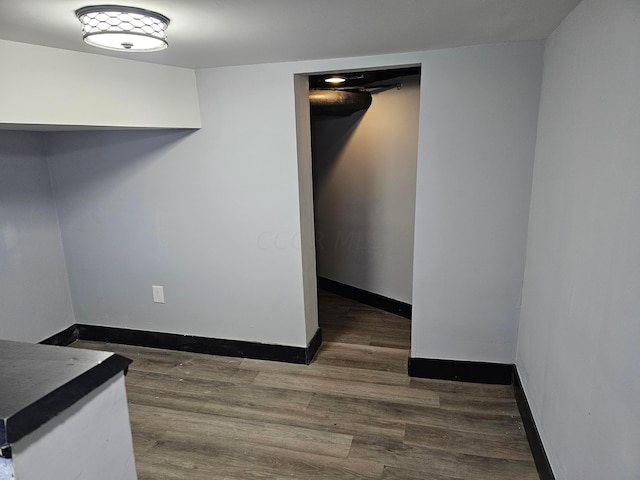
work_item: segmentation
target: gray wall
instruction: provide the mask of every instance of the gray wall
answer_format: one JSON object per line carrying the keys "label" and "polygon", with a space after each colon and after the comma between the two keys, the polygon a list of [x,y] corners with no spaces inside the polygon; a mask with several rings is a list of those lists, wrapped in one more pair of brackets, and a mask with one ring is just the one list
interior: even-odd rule
{"label": "gray wall", "polygon": [[414,259],[412,346],[412,357],[514,363],[527,228],[542,70],[543,44],[532,42],[455,49],[431,52],[423,64],[419,152],[418,157]]}
{"label": "gray wall", "polygon": [[0,338],[19,341],[38,342],[75,323],[71,301],[62,245],[45,152],[46,147],[43,133],[0,131]]}
{"label": "gray wall", "polygon": [[[260,69],[260,79],[272,87],[269,95],[254,88],[255,76],[249,68],[212,69],[197,72],[203,127],[200,131],[69,132],[50,135],[50,162],[77,321],[83,323],[305,347],[317,326],[317,319],[306,324],[300,235],[300,218],[293,74],[276,67],[264,66]],[[166,304],[153,304],[151,285],[164,285]]]}
{"label": "gray wall", "polygon": [[[49,135],[51,169],[77,322],[287,345],[304,346],[318,325],[304,273],[316,252],[309,231],[313,224],[309,205],[301,203],[300,179],[306,175],[298,160],[299,147],[304,150],[304,140],[295,137],[306,129],[296,117],[295,75],[347,69],[370,69],[422,64],[415,227],[412,356],[419,357],[513,362],[514,354],[542,60],[542,42],[525,42],[383,56],[218,68],[197,71],[202,127],[200,131],[74,132]],[[152,303],[151,285],[164,285],[166,304]],[[261,78],[261,89],[254,89],[255,78]]]}
{"label": "gray wall", "polygon": [[525,278],[516,364],[557,479],[599,480],[605,478],[640,479],[640,217],[640,3],[636,0],[584,0],[547,41],[533,188]]}
{"label": "gray wall", "polygon": [[318,275],[411,304],[412,297],[413,247],[415,208],[415,189],[419,123],[420,91],[419,76],[402,79],[403,87],[375,94],[370,109],[345,117],[315,117],[313,121],[313,149],[317,266]]}
{"label": "gray wall", "polygon": [[[540,80],[542,44],[537,41],[381,56],[219,68],[196,71],[203,129],[196,131],[144,131],[61,132],[47,133],[49,164],[55,192],[76,322],[297,346],[304,346],[317,326],[308,273],[315,250],[309,230],[313,226],[310,206],[301,200],[300,179],[306,175],[297,155],[308,147],[295,134],[307,130],[296,114],[295,75],[327,71],[422,65],[416,197],[412,353],[416,357],[513,362]],[[153,304],[150,285],[164,285],[166,304]],[[262,89],[254,89],[255,78],[261,78]]]}

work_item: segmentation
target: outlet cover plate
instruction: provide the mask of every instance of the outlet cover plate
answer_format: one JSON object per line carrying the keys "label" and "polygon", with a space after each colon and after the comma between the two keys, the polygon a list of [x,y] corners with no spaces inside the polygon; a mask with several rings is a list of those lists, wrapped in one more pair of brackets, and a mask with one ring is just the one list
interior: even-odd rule
{"label": "outlet cover plate", "polygon": [[152,288],[153,295],[153,299],[154,303],[160,303],[164,304],[165,303],[164,294],[164,290],[163,286],[159,286],[153,285]]}

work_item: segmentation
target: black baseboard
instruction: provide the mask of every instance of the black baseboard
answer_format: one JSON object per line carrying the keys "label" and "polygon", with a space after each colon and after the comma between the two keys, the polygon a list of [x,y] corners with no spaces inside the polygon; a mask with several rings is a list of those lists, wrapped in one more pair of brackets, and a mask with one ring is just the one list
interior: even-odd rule
{"label": "black baseboard", "polygon": [[322,277],[318,277],[317,282],[319,288],[330,292],[380,309],[406,318],[411,319],[412,311],[412,305],[355,287]]}
{"label": "black baseboard", "polygon": [[58,333],[40,342],[42,344],[58,346],[65,346],[69,345],[75,341],[79,339],[79,331],[78,326],[74,324]]}
{"label": "black baseboard", "polygon": [[553,473],[527,399],[523,389],[516,365],[465,361],[444,360],[417,358],[409,358],[409,376],[416,377],[490,384],[512,385],[517,404],[540,480],[555,480]]}
{"label": "black baseboard", "polygon": [[177,334],[81,324],[76,324],[53,336],[40,343],[65,346],[79,339],[84,340],[123,344],[207,354],[277,361],[289,363],[304,364],[309,364],[319,348],[321,343],[321,332],[319,328],[307,348],[278,345]]}
{"label": "black baseboard", "polygon": [[516,400],[520,414],[525,430],[532,454],[540,479],[541,480],[555,480],[555,478],[536,425],[527,399],[523,389],[517,369],[513,368],[513,387]]}
{"label": "black baseboard", "polygon": [[306,349],[305,356],[305,362],[308,366],[312,362],[318,351],[322,343],[322,337],[321,330],[319,327],[309,343]]}
{"label": "black baseboard", "polygon": [[477,383],[508,385],[512,384],[513,364],[505,364],[465,361],[416,358],[409,358],[409,376],[415,377],[448,380]]}

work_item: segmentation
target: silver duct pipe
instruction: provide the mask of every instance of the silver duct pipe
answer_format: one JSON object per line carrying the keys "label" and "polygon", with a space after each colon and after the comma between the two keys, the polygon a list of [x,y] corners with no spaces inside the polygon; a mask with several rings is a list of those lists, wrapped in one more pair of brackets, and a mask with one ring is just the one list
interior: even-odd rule
{"label": "silver duct pipe", "polygon": [[372,104],[372,95],[368,92],[334,90],[309,90],[309,97],[312,115],[343,116],[348,116],[360,110],[366,110]]}

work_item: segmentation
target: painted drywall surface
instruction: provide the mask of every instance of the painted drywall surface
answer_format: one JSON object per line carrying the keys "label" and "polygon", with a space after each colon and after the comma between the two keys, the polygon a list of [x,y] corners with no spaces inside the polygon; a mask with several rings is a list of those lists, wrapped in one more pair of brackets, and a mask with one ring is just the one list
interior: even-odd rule
{"label": "painted drywall surface", "polygon": [[0,338],[19,341],[38,342],[75,323],[60,233],[46,159],[43,134],[31,132],[12,132],[0,131]]}
{"label": "painted drywall surface", "polygon": [[[300,238],[313,239],[312,208],[300,208],[299,175],[305,177],[303,164],[299,169],[294,74],[325,67],[317,65],[291,63],[201,70],[197,72],[203,128],[196,132],[145,131],[137,132],[48,132],[49,161],[57,202],[77,323],[83,323],[305,347],[317,326],[309,293],[311,282],[304,282],[304,264]],[[164,285],[166,304],[152,303],[151,285]],[[359,59],[353,62],[367,66],[371,60]],[[336,66],[354,64],[341,59]],[[255,78],[260,78],[261,89],[255,87]],[[301,215],[306,229],[301,233]],[[406,55],[394,59],[404,63]],[[313,243],[307,250],[313,255]]]}
{"label": "painted drywall surface", "polygon": [[316,226],[317,271],[320,276],[411,304],[415,205],[416,170],[419,127],[420,86],[418,76],[402,79],[402,88],[374,94],[370,109],[345,117],[315,117],[313,121],[313,153]]}
{"label": "painted drywall surface", "polygon": [[[204,127],[196,132],[70,132],[50,134],[50,160],[77,322],[295,346],[306,346],[307,337],[303,294],[295,112],[292,73],[279,67],[266,66],[257,73],[266,84],[273,85],[268,95],[255,87],[253,70],[221,69],[197,72]],[[153,304],[151,285],[164,286],[166,304]]]}
{"label": "painted drywall surface", "polygon": [[[424,243],[414,259],[414,356],[502,361],[514,350],[517,304],[521,281],[531,168],[527,151],[535,133],[542,47],[538,42],[517,43],[372,57],[218,68],[197,71],[202,127],[198,132],[70,132],[48,134],[50,162],[77,322],[297,346],[305,346],[310,329],[306,323],[301,239],[313,238],[309,209],[301,210],[296,135],[295,74],[422,64],[416,212],[416,244]],[[166,304],[152,304],[151,285],[164,285]],[[486,245],[493,245],[496,230],[501,234],[494,251]],[[439,344],[429,343],[437,335]]]}
{"label": "painted drywall surface", "polygon": [[525,253],[528,216],[542,69],[543,44],[532,42],[468,48],[431,52],[422,67],[420,135],[417,177],[414,259],[412,343],[412,357],[510,363],[514,361]]}
{"label": "painted drywall surface", "polygon": [[12,445],[14,467],[16,480],[64,480],[75,479],[110,480],[114,479],[133,480],[137,479],[125,387],[124,375],[120,373],[38,429]]}
{"label": "painted drywall surface", "polygon": [[302,75],[296,75],[294,79],[296,110],[296,127],[300,216],[300,231],[301,239],[300,244],[302,257],[306,334],[308,343],[318,329],[318,307],[316,253],[313,235],[315,230],[314,219],[313,187],[311,145],[310,116],[309,91],[308,77]]}
{"label": "painted drywall surface", "polygon": [[[305,347],[316,328],[312,299],[305,300],[304,268],[301,244],[301,216],[306,216],[303,238],[313,239],[312,211],[300,208],[299,174],[305,176],[298,163],[294,74],[327,67],[296,63],[210,69],[197,72],[203,128],[196,132],[57,132],[48,134],[50,166],[55,189],[77,322],[83,323]],[[166,304],[152,303],[151,285],[164,285]],[[361,59],[351,62],[340,60],[330,66],[375,64],[376,59]],[[268,87],[255,89],[255,78]],[[404,63],[407,56],[399,56],[393,60]]]}
{"label": "painted drywall surface", "polygon": [[200,122],[195,75],[193,70],[151,64],[115,58],[0,40],[0,63],[3,67],[3,73],[0,77],[0,124],[19,126],[39,125],[58,126],[100,126],[158,128],[199,128]]}
{"label": "painted drywall surface", "polygon": [[610,1],[584,0],[547,41],[538,133],[524,287],[516,363],[531,407],[557,479],[640,479],[640,321],[640,94],[638,87],[640,80],[640,4],[636,1]]}

